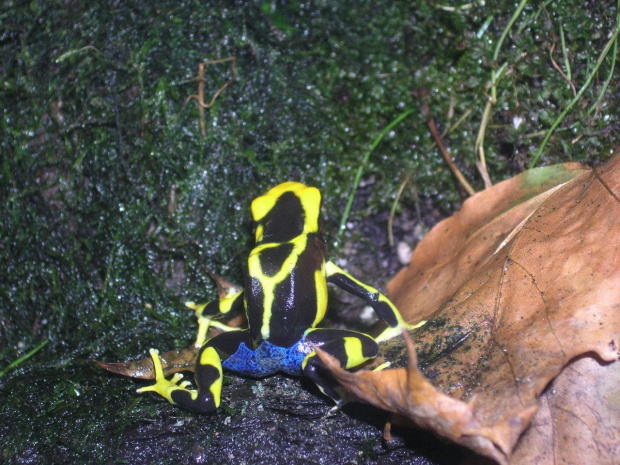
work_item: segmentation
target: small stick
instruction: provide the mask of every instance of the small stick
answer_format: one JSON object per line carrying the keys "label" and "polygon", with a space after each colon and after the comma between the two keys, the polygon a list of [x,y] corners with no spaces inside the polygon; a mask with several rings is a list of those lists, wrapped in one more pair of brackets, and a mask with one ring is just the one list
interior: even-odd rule
{"label": "small stick", "polygon": [[[179,114],[183,111],[189,102],[193,99],[197,100],[199,112],[199,121],[201,132],[203,137],[206,137],[206,129],[204,109],[212,106],[218,97],[231,83],[235,81],[237,77],[236,70],[236,56],[226,58],[207,61],[198,64],[198,74],[196,78],[198,82],[198,93],[188,96]],[[229,80],[216,91],[209,103],[204,103],[204,74],[205,66],[212,64],[223,63],[226,62],[231,62],[231,70],[233,75],[231,79]]]}
{"label": "small stick", "polygon": [[467,181],[462,173],[455,164],[451,158],[442,140],[433,117],[429,113],[429,119],[427,125],[434,139],[441,152],[443,157],[453,174],[461,184],[468,194],[471,196],[477,193]]}

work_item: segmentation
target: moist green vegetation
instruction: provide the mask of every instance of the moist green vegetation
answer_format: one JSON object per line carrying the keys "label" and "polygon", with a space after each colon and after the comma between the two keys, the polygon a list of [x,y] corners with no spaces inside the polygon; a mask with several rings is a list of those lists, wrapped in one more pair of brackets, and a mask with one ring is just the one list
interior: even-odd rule
{"label": "moist green vegetation", "polygon": [[[323,455],[336,462],[370,461],[395,452],[377,442],[382,421],[364,420],[363,414],[338,416],[328,421],[306,413],[303,421],[272,399],[266,410],[256,407],[271,390],[265,390],[250,407],[236,389],[264,383],[227,376],[222,411],[200,418],[133,391],[139,383],[94,369],[91,358],[113,361],[144,357],[151,346],[164,350],[187,345],[195,331],[194,318],[182,303],[188,299],[210,299],[215,293],[206,268],[240,282],[242,261],[251,244],[249,201],[268,188],[287,179],[301,180],[324,190],[327,238],[332,243],[359,164],[382,129],[408,110],[413,110],[387,134],[368,156],[350,218],[354,224],[388,211],[403,179],[410,177],[396,212],[413,210],[419,195],[423,211],[452,212],[464,197],[443,161],[426,127],[428,105],[458,166],[477,190],[484,187],[475,167],[474,145],[488,96],[496,95],[485,132],[484,149],[491,178],[496,181],[517,173],[531,162],[547,131],[592,74],[592,81],[549,139],[538,165],[572,160],[603,163],[618,142],[618,79],[611,78],[617,47],[613,44],[597,70],[596,63],[613,33],[617,13],[615,1],[530,1],[508,29],[515,2],[464,2],[388,1],[368,2],[4,2],[0,8],[1,195],[0,240],[0,463],[163,461],[237,463],[245,459],[240,451],[255,450],[246,461],[277,463],[278,445],[243,432],[287,431],[291,456],[318,461],[322,456],[302,452],[320,446]],[[205,135],[201,133],[195,100],[182,109],[187,96],[197,93],[197,63],[236,55],[237,78],[205,112]],[[205,67],[205,101],[233,76],[229,62]],[[288,387],[323,402],[307,383],[285,380]],[[413,457],[410,444],[402,444],[396,457]],[[252,423],[252,414],[273,416]],[[315,445],[312,430],[324,435]],[[496,70],[495,90],[487,86]]]}

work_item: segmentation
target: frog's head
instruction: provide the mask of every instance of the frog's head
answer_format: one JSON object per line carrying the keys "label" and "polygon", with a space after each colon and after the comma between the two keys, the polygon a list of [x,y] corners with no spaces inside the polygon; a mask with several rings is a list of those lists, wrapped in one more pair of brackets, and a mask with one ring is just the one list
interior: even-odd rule
{"label": "frog's head", "polygon": [[256,228],[256,242],[285,242],[301,234],[315,233],[319,232],[320,222],[321,194],[317,188],[309,187],[297,182],[285,182],[273,188],[263,195],[253,200],[251,209]]}

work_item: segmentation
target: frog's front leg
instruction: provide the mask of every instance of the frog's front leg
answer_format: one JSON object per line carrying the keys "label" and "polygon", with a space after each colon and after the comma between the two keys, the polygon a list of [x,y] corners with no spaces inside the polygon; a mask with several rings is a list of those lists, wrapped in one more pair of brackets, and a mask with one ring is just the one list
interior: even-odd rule
{"label": "frog's front leg", "polygon": [[414,325],[409,324],[405,322],[400,313],[393,303],[384,295],[380,293],[377,289],[358,280],[346,272],[330,261],[326,263],[326,269],[327,281],[336,285],[348,292],[363,299],[374,309],[377,314],[388,326],[379,336],[374,339],[378,342],[385,341],[401,334],[403,329],[414,329],[424,325],[427,321],[421,321]]}
{"label": "frog's front leg", "polygon": [[222,380],[222,361],[226,359],[237,350],[241,343],[251,346],[251,339],[247,330],[223,333],[209,340],[201,349],[198,355],[194,376],[196,389],[192,389],[189,381],[182,381],[182,375],[178,373],[169,380],[164,377],[158,353],[154,348],[150,350],[156,372],[156,384],[138,389],[138,393],[153,391],[165,398],[171,403],[196,412],[206,413],[215,411],[220,403]]}
{"label": "frog's front leg", "polygon": [[[356,367],[377,356],[378,346],[373,338],[365,334],[349,330],[329,329],[312,329],[306,335],[304,339],[339,360],[342,367],[348,369]],[[334,400],[340,409],[346,402],[346,396],[342,388],[327,371],[325,366],[316,353],[314,350],[304,358],[301,371],[317,385],[322,392]]]}
{"label": "frog's front leg", "polygon": [[216,327],[223,331],[232,331],[240,329],[225,325],[213,319],[219,316],[225,316],[243,309],[244,290],[241,289],[224,296],[216,300],[201,304],[197,304],[194,302],[186,302],[185,305],[194,310],[198,321],[198,329],[196,341],[194,345],[197,348],[201,348],[204,344],[209,327]]}

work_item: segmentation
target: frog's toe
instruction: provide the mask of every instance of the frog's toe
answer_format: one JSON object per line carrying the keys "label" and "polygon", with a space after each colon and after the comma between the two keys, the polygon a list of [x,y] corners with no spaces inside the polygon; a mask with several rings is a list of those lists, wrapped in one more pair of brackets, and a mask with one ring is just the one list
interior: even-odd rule
{"label": "frog's toe", "polygon": [[157,392],[156,389],[157,384],[152,385],[139,388],[135,391],[140,394],[147,392]]}
{"label": "frog's toe", "polygon": [[391,366],[391,362],[387,361],[379,365],[372,369],[372,371],[381,371]]}
{"label": "frog's toe", "polygon": [[419,328],[423,326],[427,323],[427,320],[422,320],[414,324],[407,323],[407,329],[409,330],[413,330]]}
{"label": "frog's toe", "polygon": [[[172,380],[168,380],[164,377],[157,379],[156,383],[152,385],[141,388],[136,391],[139,393],[154,392],[167,399],[170,403],[174,404],[176,403],[172,398],[172,393],[182,388],[178,386],[179,377],[175,375]],[[190,383],[186,380],[183,384]]]}
{"label": "frog's toe", "polygon": [[158,383],[154,384],[137,389],[136,392],[140,394],[147,392],[154,392],[159,394],[165,397],[162,393],[163,391],[160,382],[156,382]]}
{"label": "frog's toe", "polygon": [[339,413],[344,406],[345,406],[347,402],[342,400],[338,400],[334,399],[336,403],[336,405],[335,405],[329,409],[325,415],[325,417],[330,417],[335,415]]}
{"label": "frog's toe", "polygon": [[425,320],[423,320],[415,324],[403,323],[397,326],[391,327],[388,326],[380,335],[375,338],[375,341],[379,342],[383,342],[399,336],[400,336],[404,330],[410,331],[419,328],[428,322]]}

